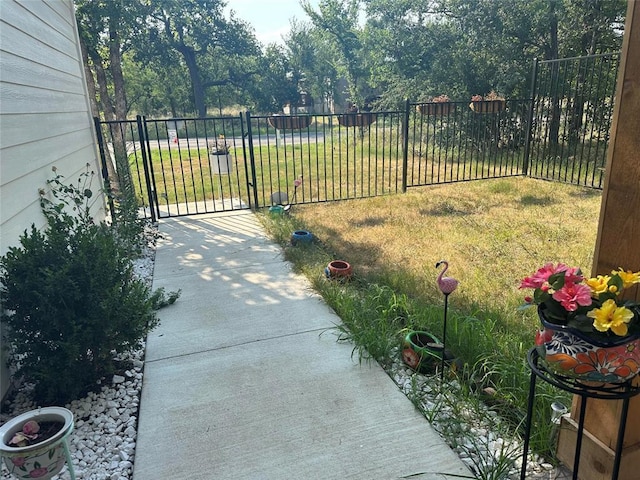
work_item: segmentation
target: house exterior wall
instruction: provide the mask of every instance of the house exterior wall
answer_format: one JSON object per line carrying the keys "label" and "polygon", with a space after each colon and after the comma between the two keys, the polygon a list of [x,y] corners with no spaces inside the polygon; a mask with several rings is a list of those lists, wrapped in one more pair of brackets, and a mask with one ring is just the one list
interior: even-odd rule
{"label": "house exterior wall", "polygon": [[[72,0],[1,0],[0,8],[0,255],[4,255],[9,247],[18,245],[20,235],[33,224],[41,228],[46,222],[40,210],[38,188],[46,188],[46,180],[53,178],[52,166],[57,167],[57,172],[70,180],[85,171],[87,163],[96,174],[92,187],[95,191],[100,188],[100,167],[79,44],[77,28]],[[11,383],[4,359],[0,368],[0,397],[5,395]],[[105,212],[104,196],[98,194],[92,208],[97,218],[104,218]]]}

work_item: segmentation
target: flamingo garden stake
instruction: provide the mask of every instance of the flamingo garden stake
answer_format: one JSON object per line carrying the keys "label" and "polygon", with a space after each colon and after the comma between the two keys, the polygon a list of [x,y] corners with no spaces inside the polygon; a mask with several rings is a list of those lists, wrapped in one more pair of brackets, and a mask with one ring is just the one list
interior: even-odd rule
{"label": "flamingo garden stake", "polygon": [[443,265],[444,267],[437,278],[437,282],[438,286],[445,297],[444,306],[443,340],[442,345],[441,376],[441,383],[443,379],[445,362],[446,350],[446,339],[447,321],[448,299],[449,294],[457,288],[459,281],[451,277],[444,277],[445,272],[448,270],[448,261],[442,260],[435,264],[436,269]]}

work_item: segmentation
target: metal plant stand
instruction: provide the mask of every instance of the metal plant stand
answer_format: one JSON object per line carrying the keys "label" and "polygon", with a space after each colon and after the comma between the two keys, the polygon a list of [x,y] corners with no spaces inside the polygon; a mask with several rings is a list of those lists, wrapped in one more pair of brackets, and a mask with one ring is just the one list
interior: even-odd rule
{"label": "metal plant stand", "polygon": [[581,407],[579,415],[578,426],[573,468],[572,480],[578,480],[579,463],[583,437],[586,407],[588,398],[608,400],[623,400],[612,473],[612,480],[618,480],[622,452],[630,398],[640,394],[640,386],[634,386],[631,379],[622,383],[589,385],[579,380],[563,376],[548,370],[539,362],[540,357],[536,348],[532,348],[528,353],[527,359],[531,372],[529,395],[525,428],[523,459],[520,479],[525,480],[534,403],[536,381],[538,377],[542,380],[563,390],[581,397]]}

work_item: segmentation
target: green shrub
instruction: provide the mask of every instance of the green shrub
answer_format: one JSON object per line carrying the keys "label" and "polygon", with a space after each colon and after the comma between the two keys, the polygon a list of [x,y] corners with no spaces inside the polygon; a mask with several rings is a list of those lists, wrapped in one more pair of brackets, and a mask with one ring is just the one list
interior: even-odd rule
{"label": "green shrub", "polygon": [[143,281],[134,276],[130,252],[126,251],[115,228],[105,222],[95,223],[89,214],[89,203],[92,193],[88,186],[91,174],[87,172],[80,177],[77,185],[64,185],[60,175],[49,181],[54,200],[47,199],[41,190],[41,206],[48,223],[43,232],[33,226],[20,237],[20,247],[11,247],[0,260],[0,287],[3,299],[3,322],[7,327],[7,338],[12,366],[16,369],[15,374],[35,384],[34,397],[41,404],[63,404],[84,394],[96,386],[98,379],[115,372],[117,355],[137,348],[146,335],[158,322],[154,307],[163,301],[163,292],[152,293]]}

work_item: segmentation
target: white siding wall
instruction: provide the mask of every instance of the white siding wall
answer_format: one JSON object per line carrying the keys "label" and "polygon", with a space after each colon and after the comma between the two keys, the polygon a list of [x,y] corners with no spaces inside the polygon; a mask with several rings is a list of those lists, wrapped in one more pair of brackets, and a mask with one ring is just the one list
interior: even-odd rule
{"label": "white siding wall", "polygon": [[[17,246],[20,235],[33,224],[41,228],[45,221],[40,211],[38,189],[46,187],[46,181],[53,176],[52,167],[67,178],[72,179],[85,170],[87,162],[96,174],[92,187],[96,192],[102,183],[79,45],[72,0],[0,0],[0,256],[11,246]],[[10,382],[3,360],[0,372],[0,397],[4,395]],[[97,217],[104,216],[104,199],[93,204]]]}

